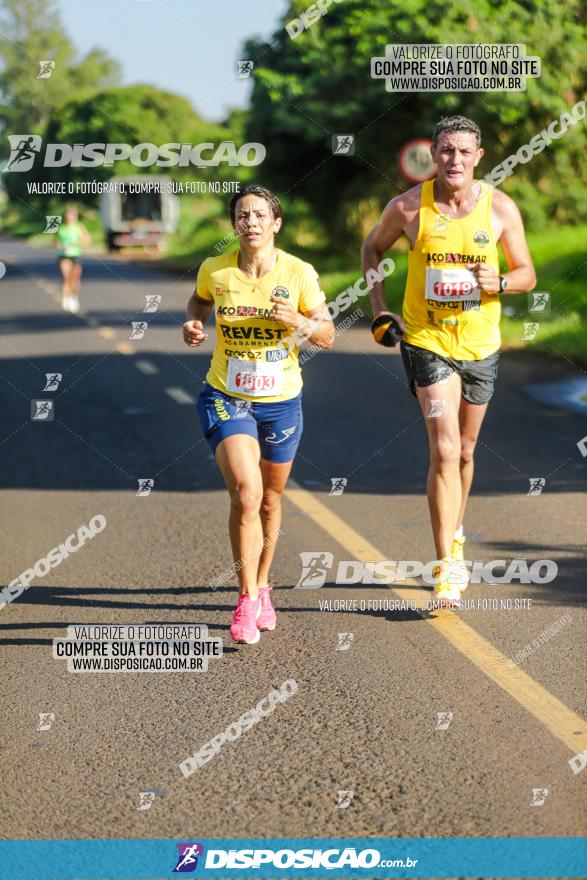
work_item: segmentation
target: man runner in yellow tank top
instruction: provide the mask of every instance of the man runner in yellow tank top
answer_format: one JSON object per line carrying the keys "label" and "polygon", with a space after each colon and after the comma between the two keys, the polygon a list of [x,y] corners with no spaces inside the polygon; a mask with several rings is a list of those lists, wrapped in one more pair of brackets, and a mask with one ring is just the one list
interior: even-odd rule
{"label": "man runner in yellow tank top", "polygon": [[[388,310],[382,283],[376,283],[370,293],[376,340],[389,345],[382,328],[387,315],[402,335],[401,352],[410,387],[421,405],[428,436],[430,456],[427,492],[435,548],[440,565],[435,568],[434,603],[442,606],[457,605],[469,579],[463,562],[463,519],[473,476],[473,454],[497,375],[500,341],[500,295],[532,291],[537,281],[519,210],[511,198],[473,177],[483,154],[479,126],[464,116],[443,117],[435,127],[431,151],[437,166],[437,176],[391,200],[362,245],[363,272],[376,267],[387,250],[405,233],[410,243],[407,281],[403,304],[403,321]],[[497,243],[501,247],[509,272],[500,275]]]}

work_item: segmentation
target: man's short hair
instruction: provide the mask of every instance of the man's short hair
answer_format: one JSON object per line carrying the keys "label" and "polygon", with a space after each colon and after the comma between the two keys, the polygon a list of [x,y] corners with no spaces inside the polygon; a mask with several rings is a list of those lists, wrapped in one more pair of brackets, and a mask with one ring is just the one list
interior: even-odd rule
{"label": "man's short hair", "polygon": [[440,134],[447,132],[451,133],[456,132],[465,132],[475,134],[477,143],[477,149],[481,144],[481,132],[479,127],[473,120],[461,115],[442,117],[436,124],[433,133],[433,141],[436,146]]}
{"label": "man's short hair", "polygon": [[255,195],[263,198],[266,202],[274,220],[282,217],[282,212],[281,205],[275,194],[265,187],[253,184],[248,184],[240,192],[233,194],[230,204],[230,214],[231,222],[234,228],[236,216],[236,207],[239,200],[248,195]]}

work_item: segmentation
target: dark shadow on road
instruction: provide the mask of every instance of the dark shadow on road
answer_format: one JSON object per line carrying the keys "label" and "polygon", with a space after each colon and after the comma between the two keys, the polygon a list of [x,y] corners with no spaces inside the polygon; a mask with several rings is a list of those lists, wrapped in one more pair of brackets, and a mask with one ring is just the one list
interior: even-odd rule
{"label": "dark shadow on road", "polygon": [[[192,588],[167,590],[163,589],[141,590],[104,588],[33,586],[18,597],[18,602],[33,605],[43,605],[67,607],[104,608],[136,610],[145,609],[151,612],[159,610],[174,611],[187,614],[200,610],[212,612],[226,612],[234,610],[233,602],[224,605],[203,603],[198,605],[190,601],[183,603],[162,602],[147,598],[168,595],[188,596],[195,593],[211,594],[203,589],[197,590]],[[133,601],[129,599],[137,593],[145,597],[145,601]],[[120,601],[109,597],[120,596]],[[187,622],[203,623],[203,620]]]}
{"label": "dark shadow on road", "polygon": [[[518,579],[512,581],[512,586],[521,587],[532,593],[533,602],[548,605],[584,605],[586,601],[585,596],[585,577],[587,573],[587,547],[574,544],[558,545],[554,548],[545,544],[501,541],[499,543],[487,542],[483,545],[483,557],[486,562],[491,559],[507,561],[505,566],[495,567],[495,571],[498,576],[505,576],[512,561],[517,559],[526,561],[528,570],[539,560],[546,560],[556,563],[558,570],[554,580],[541,583],[524,584]],[[511,584],[497,584],[492,589],[503,593]],[[546,565],[541,567],[541,573],[536,569],[538,575],[544,578],[547,574]]]}
{"label": "dark shadow on road", "polygon": [[162,309],[153,314],[141,311],[142,305],[135,311],[120,309],[111,310],[95,308],[84,308],[82,303],[82,312],[76,316],[65,312],[29,313],[13,314],[0,318],[0,336],[8,336],[16,334],[37,334],[42,327],[43,333],[48,333],[67,330],[78,330],[85,326],[85,319],[90,318],[98,323],[93,327],[107,326],[116,328],[129,336],[132,328],[131,322],[147,322],[148,328],[167,327],[176,328],[179,335],[185,319],[185,311],[166,311]]}
{"label": "dark shadow on road", "polygon": [[[152,626],[190,623],[208,626],[210,635],[219,630],[228,631],[229,623],[208,622],[202,618],[202,614],[217,612],[225,613],[228,620],[234,609],[234,599],[236,588],[227,587],[214,591],[204,587],[199,588],[143,589],[41,586],[32,586],[17,598],[17,603],[32,606],[46,606],[64,608],[87,608],[141,611],[139,617],[158,611],[174,611],[183,615],[181,621],[171,620],[133,619],[132,623]],[[0,634],[10,631],[64,629],[69,626],[118,626],[122,622],[118,619],[109,624],[102,619],[95,622],[75,620],[0,623]],[[229,602],[225,605],[190,602],[182,605],[148,600],[148,596],[155,597],[165,595],[174,596],[212,595],[220,591],[232,594]],[[0,645],[51,645],[55,634],[48,638],[0,638]],[[112,596],[131,597],[138,594],[145,597],[145,601],[117,601],[106,597]],[[190,619],[196,612],[200,612],[196,619]],[[236,650],[225,646],[224,652]]]}
{"label": "dark shadow on road", "polygon": [[[228,631],[229,623],[208,622],[201,616],[210,613],[224,613],[228,619],[234,608],[235,586],[226,586],[213,590],[207,586],[197,587],[160,588],[65,587],[44,585],[31,587],[18,597],[18,603],[33,606],[135,611],[151,614],[158,611],[172,611],[183,615],[181,623],[207,624],[211,635],[216,631]],[[584,577],[587,566],[587,549],[579,545],[570,545],[562,549],[572,554],[556,560],[559,571],[554,581],[542,584],[524,584],[518,579],[509,584],[490,585],[496,596],[503,597],[510,586],[522,590],[538,604],[561,607],[585,605]],[[348,602],[349,598],[333,597],[331,593],[352,590],[356,595],[352,598],[361,599],[375,591],[388,590],[387,596],[368,597],[376,601],[401,601],[392,592],[395,587],[409,586],[414,589],[414,584],[338,584],[328,581],[320,588],[301,589],[288,585],[278,585],[274,602],[279,613],[295,615],[331,611],[320,607],[320,600]],[[96,622],[76,619],[61,621],[48,621],[0,623],[0,635],[11,633],[9,638],[0,638],[0,645],[13,646],[51,645],[56,634],[43,638],[13,636],[15,632],[57,629],[62,631],[68,626],[108,625],[103,619]],[[513,559],[527,560],[528,570],[537,559],[549,559],[549,548],[543,545],[509,542],[485,545],[495,548],[496,559],[506,559],[507,566],[494,569],[496,576],[502,576]],[[411,609],[367,608],[360,614],[395,623],[423,621],[429,615]],[[299,605],[279,607],[280,591],[296,594]],[[193,598],[213,597],[215,593],[227,594],[227,603],[194,602]],[[132,619],[134,624],[154,625],[179,623],[177,620]],[[175,597],[186,598],[185,604],[159,601],[159,597]],[[463,598],[475,598],[476,585],[472,583]],[[415,588],[430,594],[431,585],[423,583]],[[237,650],[229,646],[224,648],[225,652]],[[197,613],[197,620],[186,619]],[[119,619],[109,625],[121,625]],[[145,601],[133,601],[138,596]],[[492,553],[487,553],[484,558],[489,559]],[[341,609],[333,608],[332,614]]]}
{"label": "dark shadow on road", "polygon": [[[136,495],[139,479],[154,478],[153,496],[160,492],[201,492],[223,489],[223,482],[201,432],[194,405],[181,405],[167,393],[167,388],[180,388],[197,398],[209,365],[209,355],[163,353],[146,340],[136,343],[137,355],[125,357],[116,352],[30,358],[13,357],[2,360],[2,394],[3,420],[0,438],[4,488],[50,490],[113,490]],[[329,496],[334,477],[347,478],[346,492],[379,495],[424,494],[428,455],[424,427],[418,405],[406,387],[401,358],[374,353],[369,355],[328,352],[313,357],[304,369],[304,433],[292,476],[317,495]],[[531,478],[546,477],[543,494],[585,491],[587,466],[576,445],[587,432],[583,418],[536,404],[518,392],[516,363],[503,356],[497,391],[487,416],[476,456],[475,495],[507,495],[503,503],[528,495]],[[31,400],[54,400],[53,420],[31,420]],[[63,374],[56,391],[45,391],[46,374]],[[158,372],[145,375],[136,364],[148,359]]]}

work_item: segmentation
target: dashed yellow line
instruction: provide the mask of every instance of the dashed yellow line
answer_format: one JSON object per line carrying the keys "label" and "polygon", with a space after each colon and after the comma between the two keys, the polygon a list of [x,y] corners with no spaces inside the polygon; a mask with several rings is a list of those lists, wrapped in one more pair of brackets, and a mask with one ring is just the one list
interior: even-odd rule
{"label": "dashed yellow line", "polygon": [[124,355],[133,355],[135,352],[135,348],[128,342],[119,342],[116,346],[116,350],[120,353]]}
{"label": "dashed yellow line", "polygon": [[42,291],[51,296],[54,296],[59,293],[60,289],[55,283],[47,281],[43,276],[32,273],[26,273],[36,284]]}
{"label": "dashed yellow line", "polygon": [[[55,284],[46,280],[43,276],[35,273],[28,273],[33,280],[44,292],[52,297],[55,302],[61,303],[61,295],[59,287]],[[113,339],[116,335],[116,329],[109,326],[98,327],[99,321],[93,317],[87,317],[85,320],[86,325],[93,328],[98,328],[98,332],[101,337],[105,339]],[[137,350],[128,342],[122,341],[116,344],[116,350],[123,355],[134,355]]]}
{"label": "dashed yellow line", "polygon": [[[517,702],[575,754],[587,749],[587,723],[520,668],[508,666],[508,659],[489,642],[453,612],[446,610],[429,614],[423,610],[429,599],[429,593],[409,586],[393,586],[393,590],[401,599],[417,601],[420,612],[432,627]],[[376,562],[386,558],[378,549],[317,499],[314,495],[294,483],[290,483],[291,488],[286,489],[285,495],[315,523],[348,551],[354,559],[363,562]]]}

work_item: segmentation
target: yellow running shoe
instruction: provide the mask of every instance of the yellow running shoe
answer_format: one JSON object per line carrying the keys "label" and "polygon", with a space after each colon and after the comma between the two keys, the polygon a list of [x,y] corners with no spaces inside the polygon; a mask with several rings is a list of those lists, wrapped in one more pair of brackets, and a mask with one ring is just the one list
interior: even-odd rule
{"label": "yellow running shoe", "polygon": [[451,557],[445,557],[441,562],[440,566],[435,566],[435,583],[431,598],[432,608],[442,608],[446,607],[450,608],[459,607],[461,599],[461,587],[460,585],[463,580],[461,568]]}
{"label": "yellow running shoe", "polygon": [[466,539],[464,535],[461,537],[454,537],[451,550],[451,558],[458,565],[459,571],[458,579],[461,592],[464,592],[468,586],[470,578],[470,573],[464,563],[464,546]]}
{"label": "yellow running shoe", "polygon": [[464,562],[464,546],[466,539],[464,535],[459,538],[455,537],[453,540],[451,552],[451,556],[454,561],[460,562]]}
{"label": "yellow running shoe", "polygon": [[[462,563],[464,560],[464,546],[466,539],[464,535],[460,538],[454,537],[451,549],[451,558],[453,561]],[[440,566],[435,566],[432,571],[433,577],[437,578],[440,570]],[[466,578],[467,584],[460,589],[467,589],[469,577],[467,572]],[[467,569],[463,566],[465,573]]]}

